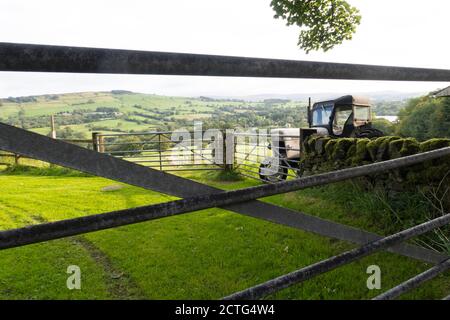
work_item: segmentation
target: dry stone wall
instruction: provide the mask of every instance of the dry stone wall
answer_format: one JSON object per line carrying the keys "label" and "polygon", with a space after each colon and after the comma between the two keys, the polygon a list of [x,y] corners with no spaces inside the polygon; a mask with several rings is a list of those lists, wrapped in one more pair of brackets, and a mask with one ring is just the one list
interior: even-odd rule
{"label": "dry stone wall", "polygon": [[[330,137],[312,136],[305,143],[305,154],[302,161],[304,175],[310,175],[335,170],[388,160],[450,146],[450,139],[433,139],[423,142],[419,142],[413,138],[404,138],[396,136],[387,136],[374,139],[366,139],[346,138],[334,139]],[[415,189],[420,186],[450,185],[450,156],[431,161],[381,174],[368,177],[362,180],[367,184],[395,190]]]}

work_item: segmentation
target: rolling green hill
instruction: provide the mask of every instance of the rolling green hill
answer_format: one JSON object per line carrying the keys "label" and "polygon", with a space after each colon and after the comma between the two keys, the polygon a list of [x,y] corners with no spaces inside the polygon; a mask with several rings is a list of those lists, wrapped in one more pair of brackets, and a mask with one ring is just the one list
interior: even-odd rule
{"label": "rolling green hill", "polygon": [[153,130],[169,130],[187,126],[191,127],[196,120],[202,121],[209,127],[222,127],[226,125],[257,126],[261,127],[276,126],[284,126],[289,123],[293,126],[297,126],[305,122],[305,103],[270,99],[260,102],[248,102],[241,100],[214,99],[205,97],[192,98],[184,97],[173,97],[136,93],[119,90],[114,90],[110,92],[89,92],[46,95],[1,99],[0,104],[0,121],[34,131],[41,134],[48,134],[50,130],[50,116],[55,115],[57,128],[64,137],[71,136],[77,138],[88,135],[91,131],[114,132],[139,132]]}
{"label": "rolling green hill", "polygon": [[[50,133],[50,116],[54,114],[59,138],[88,138],[91,132],[140,132],[160,130],[168,131],[180,128],[191,128],[194,121],[202,121],[205,128],[246,127],[257,127],[262,128],[291,126],[292,127],[306,126],[306,102],[284,99],[263,99],[259,101],[246,101],[238,99],[213,98],[205,97],[175,97],[137,93],[121,90],[115,90],[107,92],[86,92],[20,97],[12,97],[0,100],[0,121],[46,135]],[[373,111],[378,115],[396,115],[404,106],[406,102],[392,101],[386,101],[374,102]]]}

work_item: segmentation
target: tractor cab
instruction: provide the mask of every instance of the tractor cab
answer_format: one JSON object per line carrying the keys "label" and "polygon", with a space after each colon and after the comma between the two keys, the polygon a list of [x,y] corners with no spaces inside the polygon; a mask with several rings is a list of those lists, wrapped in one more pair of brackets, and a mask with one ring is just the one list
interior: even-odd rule
{"label": "tractor cab", "polygon": [[334,100],[319,102],[315,103],[310,110],[308,119],[309,127],[319,129],[321,128],[326,129],[328,135],[335,137],[345,137],[358,136],[358,129],[364,128],[366,131],[370,129],[371,115],[371,107],[368,98],[347,95]]}
{"label": "tractor cab", "polygon": [[278,182],[286,179],[288,174],[288,170],[294,170],[297,176],[301,176],[303,173],[301,158],[303,153],[305,141],[312,135],[329,136],[336,138],[350,137],[359,138],[373,138],[383,136],[382,132],[372,127],[371,122],[371,109],[368,98],[358,97],[348,95],[337,99],[315,103],[312,107],[308,107],[308,116],[309,128],[279,128],[271,130],[272,142],[269,148],[273,150],[273,155],[264,159],[260,164],[259,175],[262,180],[268,182]]}

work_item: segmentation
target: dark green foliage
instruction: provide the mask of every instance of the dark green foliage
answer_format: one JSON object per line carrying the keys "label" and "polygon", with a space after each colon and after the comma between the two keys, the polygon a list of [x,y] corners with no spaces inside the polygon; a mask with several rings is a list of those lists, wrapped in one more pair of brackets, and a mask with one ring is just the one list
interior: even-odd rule
{"label": "dark green foliage", "polygon": [[347,153],[350,148],[351,147],[356,144],[356,139],[354,138],[343,138],[339,139],[336,139],[336,142],[334,146],[334,150],[332,154],[332,158],[335,160],[345,160],[347,157]]}
{"label": "dark green foliage", "polygon": [[428,96],[419,98],[411,99],[405,109],[399,112],[400,123],[398,129],[398,133],[403,136],[407,136],[414,137],[421,141],[434,138],[450,138],[450,98],[435,98]]}
{"label": "dark green foliage", "polygon": [[80,177],[92,177],[92,175],[86,173],[55,165],[52,165],[48,167],[39,167],[20,165],[13,165],[0,172],[2,174],[19,175],[44,176],[57,176]]}
{"label": "dark green foliage", "polygon": [[316,139],[315,142],[315,146],[314,144],[316,154],[321,155],[323,155],[325,152],[325,147],[328,142],[333,138],[329,137],[321,137],[320,139]]}
{"label": "dark green foliage", "polygon": [[420,146],[420,151],[423,152],[429,151],[433,150],[450,146],[450,139],[440,139],[434,138],[436,139],[431,139],[421,143]]}
{"label": "dark green foliage", "polygon": [[393,159],[418,153],[419,151],[419,144],[417,140],[413,138],[408,138],[404,139],[399,139],[393,140],[389,142],[389,153],[390,159]]}
{"label": "dark green foliage", "polygon": [[373,120],[372,121],[372,127],[381,131],[386,135],[395,135],[396,125],[385,119],[375,119]]}
{"label": "dark green foliage", "polygon": [[[399,97],[384,97],[383,100],[373,101],[372,110],[377,116],[397,116],[400,110],[405,108],[407,104],[408,100],[399,100],[398,101]],[[375,124],[378,120],[382,120],[387,121],[386,119],[374,119]]]}
{"label": "dark green foliage", "polygon": [[[422,166],[423,170],[419,171],[419,174],[411,175],[410,178],[415,180],[416,182],[424,178],[427,182],[431,179],[436,179],[440,177],[445,180],[446,185],[450,185],[450,156],[448,156],[443,158],[435,160],[424,162]],[[450,139],[431,139],[421,143],[420,146],[420,152],[425,152],[433,150],[450,146]],[[449,203],[450,201],[450,195],[449,197]]]}
{"label": "dark green foliage", "polygon": [[[276,105],[263,103],[254,105],[244,105],[238,106],[226,105],[216,107],[211,117],[204,124],[204,129],[213,128],[221,128],[226,127],[233,128],[240,127],[247,128],[256,127],[260,128],[277,127],[285,127],[288,123],[293,127],[301,127],[307,125],[306,116],[306,108],[300,107],[301,106],[294,107],[287,105],[283,102]],[[177,119],[180,125],[184,125],[188,126],[192,125],[192,121],[186,121],[184,124]]]}
{"label": "dark green foliage", "polygon": [[353,157],[352,158],[352,165],[356,165],[364,163],[367,161],[370,161],[370,155],[368,151],[367,145],[370,141],[371,140],[366,138],[364,139],[358,139],[356,143],[355,152]]}
{"label": "dark green foliage", "polygon": [[206,173],[207,177],[213,181],[220,181],[225,182],[240,181],[244,180],[244,177],[236,170],[221,170],[219,171],[211,171]]}
{"label": "dark green foliage", "polygon": [[405,138],[404,141],[401,151],[400,149],[401,156],[406,156],[418,153],[419,151],[419,144],[417,140],[413,138]]}
{"label": "dark green foliage", "polygon": [[389,144],[389,152],[392,158],[397,158],[401,157],[401,150],[403,146],[404,141],[400,139],[392,141]]}
{"label": "dark green foliage", "polygon": [[[56,131],[56,136],[60,139],[85,139],[86,137],[84,133],[75,131],[70,127],[65,127],[61,129],[58,128]],[[50,137],[50,132],[49,135]]]}
{"label": "dark green foliage", "polygon": [[335,146],[337,142],[337,139],[331,139],[325,146],[325,153],[328,160],[331,160],[333,158],[333,154],[335,149]]}
{"label": "dark green foliage", "polygon": [[384,137],[381,137],[370,141],[366,146],[369,154],[372,161],[376,161],[377,157],[378,149],[382,142]]}
{"label": "dark green foliage", "polygon": [[24,97],[9,97],[6,99],[8,102],[19,103],[28,103],[35,102],[37,101],[36,97],[32,96],[28,96]]}
{"label": "dark green foliage", "polygon": [[390,159],[389,148],[389,143],[398,140],[402,139],[400,137],[392,136],[388,136],[386,137],[381,137],[376,140],[380,139],[380,144],[379,144],[376,156],[376,160],[379,161],[384,161]]}
{"label": "dark green foliage", "polygon": [[[120,142],[119,140],[120,145],[110,145],[106,151],[113,152],[115,156],[135,156],[140,155],[141,151],[145,149],[145,145],[141,142],[143,142],[139,136],[133,136],[129,136],[121,137]],[[148,149],[158,149],[158,143],[149,143]],[[106,143],[110,143],[107,140]]]}
{"label": "dark green foliage", "polygon": [[276,13],[274,18],[281,18],[287,21],[287,25],[295,25],[301,28],[298,45],[308,53],[312,50],[320,50],[327,51],[331,49],[336,45],[340,44],[345,40],[350,40],[357,27],[360,23],[361,17],[358,10],[343,0],[318,0],[314,1],[294,0],[272,0],[271,5]]}
{"label": "dark green foliage", "polygon": [[401,139],[399,138],[401,137],[391,136],[386,136],[384,137],[380,137],[376,139],[369,142],[366,146],[372,161],[380,161],[387,160],[389,157],[389,143],[393,141]]}
{"label": "dark green foliage", "polygon": [[111,93],[117,95],[130,94],[134,93],[132,91],[122,90],[111,90]]}
{"label": "dark green foliage", "polygon": [[[95,112],[108,113],[120,112],[120,109],[116,107],[97,107]],[[96,101],[91,100],[93,104]]]}

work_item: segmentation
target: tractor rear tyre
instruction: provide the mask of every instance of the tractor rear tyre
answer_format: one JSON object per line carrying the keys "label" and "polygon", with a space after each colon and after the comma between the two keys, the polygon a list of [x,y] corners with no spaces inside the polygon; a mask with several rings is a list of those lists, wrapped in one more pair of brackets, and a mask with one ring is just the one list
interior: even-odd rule
{"label": "tractor rear tyre", "polygon": [[280,161],[279,166],[273,166],[273,160],[270,158],[266,158],[260,165],[258,174],[260,179],[265,182],[272,183],[283,181],[287,179],[288,170],[284,161]]}
{"label": "tractor rear tyre", "polygon": [[359,128],[355,129],[354,133],[354,137],[357,138],[376,138],[384,136],[383,132],[377,129],[373,128],[372,128],[362,127],[364,128]]}

